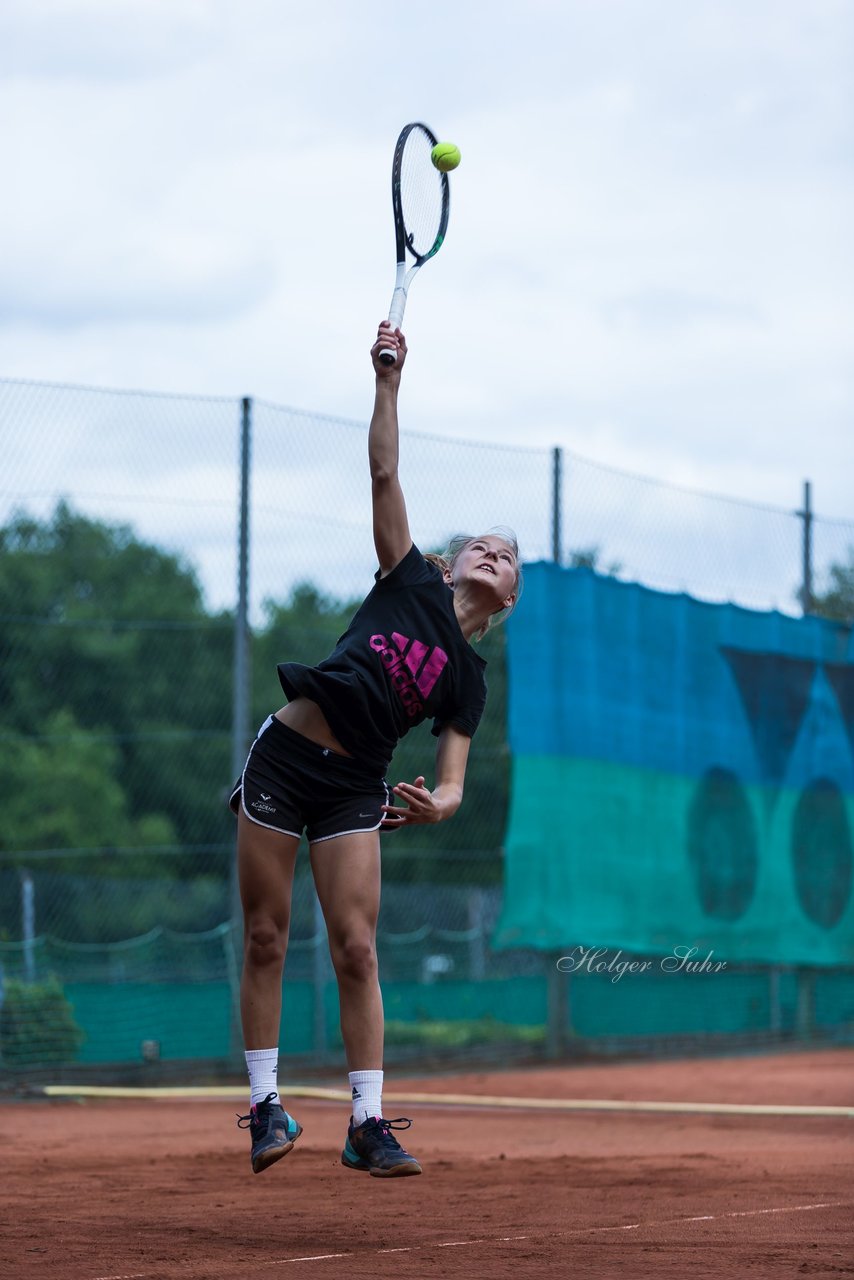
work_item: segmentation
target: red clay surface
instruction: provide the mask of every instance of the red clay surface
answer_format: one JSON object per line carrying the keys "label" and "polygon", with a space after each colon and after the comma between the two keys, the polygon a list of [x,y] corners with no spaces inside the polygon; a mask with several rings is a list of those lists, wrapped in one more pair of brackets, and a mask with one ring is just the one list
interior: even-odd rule
{"label": "red clay surface", "polygon": [[[280,1276],[327,1280],[333,1277],[604,1278],[610,1280],[854,1276],[854,1120],[843,1117],[776,1117],[477,1110],[425,1104],[385,1107],[416,1121],[403,1141],[425,1164],[423,1177],[386,1181],[345,1170],[338,1162],[347,1122],[342,1105],[295,1099],[289,1105],[306,1129],[293,1154],[257,1178],[250,1173],[247,1135],[235,1127],[233,1101],[37,1102],[0,1106],[0,1276],[12,1280],[57,1276],[65,1280],[272,1280]],[[854,1051],[834,1050],[811,1054],[561,1068],[388,1081],[388,1091],[497,1094],[524,1097],[591,1097],[851,1106],[854,1102]]]}

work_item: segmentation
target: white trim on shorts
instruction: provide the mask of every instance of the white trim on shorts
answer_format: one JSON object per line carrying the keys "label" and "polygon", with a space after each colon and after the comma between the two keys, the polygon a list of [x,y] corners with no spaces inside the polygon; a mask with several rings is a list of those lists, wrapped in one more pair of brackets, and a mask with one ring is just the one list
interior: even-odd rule
{"label": "white trim on shorts", "polygon": [[[348,830],[350,831],[337,832],[331,835],[317,838],[309,842],[310,847],[318,843],[322,843],[329,840],[352,834],[369,833],[380,829],[385,819],[381,818],[379,823],[369,828],[363,828]],[[388,804],[390,795],[388,787],[383,783],[384,788],[386,795],[385,803]]]}
{"label": "white trim on shorts", "polygon": [[240,779],[240,786],[233,792],[229,799],[233,799],[238,789],[240,793],[241,808],[248,820],[255,824],[283,835],[301,839],[302,833],[295,833],[261,821],[248,812],[245,802],[245,791],[244,782],[245,774],[252,752],[260,737],[273,720],[273,716],[269,715],[260,727],[249,750]]}
{"label": "white trim on shorts", "polygon": [[257,818],[250,814],[246,808],[242,785],[241,783],[241,808],[248,820],[255,824],[283,835],[288,836],[292,836],[297,839],[301,838],[302,833],[296,833],[262,822]]}

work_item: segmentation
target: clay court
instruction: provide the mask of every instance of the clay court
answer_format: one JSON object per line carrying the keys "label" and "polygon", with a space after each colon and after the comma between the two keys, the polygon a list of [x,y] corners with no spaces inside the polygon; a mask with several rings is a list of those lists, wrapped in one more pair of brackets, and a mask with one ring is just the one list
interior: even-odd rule
{"label": "clay court", "polygon": [[[338,1163],[346,1104],[313,1096],[289,1099],[305,1130],[293,1154],[257,1178],[249,1170],[247,1138],[234,1124],[234,1111],[245,1110],[243,1092],[198,1100],[56,1098],[8,1103],[0,1108],[0,1149],[4,1171],[0,1273],[11,1280],[57,1275],[67,1280],[237,1280],[288,1275],[324,1280],[334,1277],[658,1277],[842,1277],[854,1272],[854,1050],[835,1049],[775,1056],[555,1068],[389,1080],[386,1114],[412,1116],[415,1125],[403,1140],[425,1165],[423,1177],[386,1181],[347,1171]],[[678,1104],[714,1104],[723,1110],[678,1110]],[[492,1102],[452,1105],[447,1099],[463,1095]],[[587,1109],[597,1100],[620,1104],[619,1109]],[[774,1107],[772,1114],[737,1107]]]}

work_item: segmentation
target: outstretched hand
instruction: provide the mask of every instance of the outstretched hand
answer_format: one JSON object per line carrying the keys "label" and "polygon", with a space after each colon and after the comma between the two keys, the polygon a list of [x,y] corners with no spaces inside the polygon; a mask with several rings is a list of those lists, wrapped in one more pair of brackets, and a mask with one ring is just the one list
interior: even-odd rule
{"label": "outstretched hand", "polygon": [[412,784],[400,783],[392,789],[394,795],[405,801],[408,807],[382,806],[386,814],[380,830],[389,831],[410,825],[438,822],[442,820],[443,812],[433,795],[425,786],[425,777],[419,775]]}
{"label": "outstretched hand", "polygon": [[[406,339],[399,328],[393,328],[388,321],[382,321],[379,326],[376,340],[371,349],[371,356],[373,365],[378,378],[386,379],[399,377],[407,354]],[[393,350],[396,354],[396,362],[387,366],[379,358],[380,352],[384,350]]]}

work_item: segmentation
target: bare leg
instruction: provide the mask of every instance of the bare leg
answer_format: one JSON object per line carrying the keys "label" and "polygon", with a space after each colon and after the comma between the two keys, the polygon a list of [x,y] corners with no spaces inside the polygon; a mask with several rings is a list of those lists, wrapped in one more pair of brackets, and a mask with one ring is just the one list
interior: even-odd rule
{"label": "bare leg", "polygon": [[294,836],[288,836],[252,823],[241,809],[238,816],[238,872],[244,919],[244,960],[241,984],[241,1016],[246,1049],[267,1049],[278,1045],[281,1014],[282,979],[289,929],[294,869],[299,841]]}
{"label": "bare leg", "polygon": [[349,1070],[381,1070],[383,1065],[384,1020],[376,957],[376,931],[380,900],[380,848],[378,831],[338,837],[311,845],[311,863],[318,895],[326,923],[332,960],[338,983],[342,1033]]}

